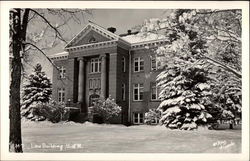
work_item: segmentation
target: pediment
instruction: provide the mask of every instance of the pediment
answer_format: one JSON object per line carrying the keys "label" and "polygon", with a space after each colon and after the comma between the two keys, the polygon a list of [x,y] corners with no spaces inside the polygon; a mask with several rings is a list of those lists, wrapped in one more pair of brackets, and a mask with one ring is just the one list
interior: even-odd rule
{"label": "pediment", "polygon": [[90,23],[79,33],[67,44],[65,48],[67,48],[77,46],[86,45],[88,44],[102,42],[114,40],[118,40],[119,36],[118,36],[111,32],[106,29],[92,23]]}
{"label": "pediment", "polygon": [[111,39],[110,39],[92,30],[90,31],[85,35],[82,37],[77,41],[73,44],[71,45],[74,46],[78,46],[88,44],[101,42],[113,40]]}

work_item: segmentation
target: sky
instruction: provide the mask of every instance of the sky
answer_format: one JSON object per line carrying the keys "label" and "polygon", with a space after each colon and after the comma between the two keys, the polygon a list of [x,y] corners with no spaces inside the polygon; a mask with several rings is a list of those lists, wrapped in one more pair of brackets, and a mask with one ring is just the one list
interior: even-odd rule
{"label": "sky", "polygon": [[[139,9],[91,9],[92,14],[80,14],[76,16],[80,19],[80,23],[76,23],[76,21],[72,19],[65,25],[60,30],[63,36],[68,42],[86,26],[89,20],[105,28],[112,27],[116,27],[116,34],[120,34],[127,33],[127,29],[128,30],[138,25],[143,24],[144,20],[152,18],[165,18],[167,14],[169,14],[171,10]],[[30,56],[25,64],[25,66],[27,73],[30,73],[36,63],[40,63],[43,67],[43,69],[50,78],[52,78],[52,65],[42,54],[38,53],[35,54],[36,51],[29,52]],[[60,42],[56,45],[52,47],[47,47],[54,39],[54,32],[52,29],[50,32],[43,34],[41,40],[36,45],[40,48],[47,48],[43,50],[46,55],[52,55],[58,53],[63,52],[66,44],[62,42]],[[28,37],[34,37],[34,34],[41,34],[42,32],[48,25],[43,22],[39,17],[32,19],[29,24],[27,29]],[[45,13],[45,17],[54,25],[58,24],[59,25],[65,21],[57,16],[46,15],[45,10],[41,9],[38,11],[41,13]]]}
{"label": "sky", "polygon": [[[86,14],[79,16],[82,23],[78,24],[74,21],[70,21],[67,25],[67,26],[63,32],[64,33],[64,37],[69,41],[70,40],[85,27],[89,20],[96,23],[101,26],[105,28],[111,27],[115,27],[116,29],[116,34],[120,34],[127,33],[127,30],[131,29],[137,25],[141,25],[144,21],[144,20],[152,18],[162,18],[166,17],[167,14],[169,14],[170,10],[150,9],[95,9],[91,10],[92,14]],[[49,55],[56,54],[54,53],[62,52],[65,45],[65,44],[60,43],[60,44],[53,48],[48,50],[47,53]],[[52,19],[52,21],[54,21],[59,24],[62,22],[57,18]]]}

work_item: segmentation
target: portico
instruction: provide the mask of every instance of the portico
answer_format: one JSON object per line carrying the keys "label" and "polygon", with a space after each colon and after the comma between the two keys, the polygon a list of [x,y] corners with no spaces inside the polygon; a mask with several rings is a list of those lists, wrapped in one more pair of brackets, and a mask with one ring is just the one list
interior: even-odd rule
{"label": "portico", "polygon": [[[77,59],[79,67],[78,68],[78,89],[77,106],[80,110],[81,113],[86,113],[87,111],[87,107],[92,103],[88,102],[90,101],[90,97],[93,93],[90,92],[90,90],[97,90],[91,86],[93,85],[90,85],[90,81],[92,77],[97,78],[95,77],[100,77],[100,88],[97,88],[101,91],[97,94],[96,92],[95,95],[99,95],[99,97],[106,98],[108,89],[107,88],[107,54],[99,54],[99,56],[97,55],[93,55],[93,57],[99,57],[97,58],[100,59],[100,66],[101,70],[96,73],[91,72],[93,66],[91,65],[88,66],[89,62],[91,62],[91,59],[92,57],[78,57]],[[97,81],[94,82],[95,86],[94,84],[95,87]],[[91,75],[93,76],[88,76]]]}

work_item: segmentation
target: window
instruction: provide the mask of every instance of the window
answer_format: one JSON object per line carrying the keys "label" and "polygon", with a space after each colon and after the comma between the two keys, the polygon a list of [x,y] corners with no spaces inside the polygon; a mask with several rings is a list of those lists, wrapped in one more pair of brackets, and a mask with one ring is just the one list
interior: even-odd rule
{"label": "window", "polygon": [[142,58],[138,57],[136,58],[134,58],[134,72],[139,72],[144,70],[144,60]]}
{"label": "window", "polygon": [[134,84],[133,89],[134,101],[142,101],[143,99],[143,84]]}
{"label": "window", "polygon": [[59,88],[58,91],[58,102],[65,102],[65,89],[63,88]]}
{"label": "window", "polygon": [[125,72],[126,72],[126,62],[125,57],[122,57],[122,71]]}
{"label": "window", "polygon": [[159,90],[155,82],[153,83],[151,83],[151,100],[158,100],[159,94],[158,96],[159,92],[158,94]]}
{"label": "window", "polygon": [[65,68],[62,66],[59,70],[60,74],[60,78],[65,78],[66,74],[66,68]]}
{"label": "window", "polygon": [[93,89],[93,80],[91,79],[89,79],[89,89]]}
{"label": "window", "polygon": [[152,57],[151,60],[151,71],[153,71],[157,70],[156,62],[156,58],[154,57]]}
{"label": "window", "polygon": [[144,120],[143,113],[133,113],[133,123],[136,124],[143,124],[143,118]]}
{"label": "window", "polygon": [[90,72],[93,73],[100,73],[101,71],[101,60],[98,58],[93,58],[95,59],[91,59],[91,68]]}
{"label": "window", "polygon": [[125,101],[125,84],[123,82],[122,87],[122,100]]}
{"label": "window", "polygon": [[89,81],[89,89],[100,89],[101,85],[100,83],[101,83],[100,79],[98,78],[90,78]]}

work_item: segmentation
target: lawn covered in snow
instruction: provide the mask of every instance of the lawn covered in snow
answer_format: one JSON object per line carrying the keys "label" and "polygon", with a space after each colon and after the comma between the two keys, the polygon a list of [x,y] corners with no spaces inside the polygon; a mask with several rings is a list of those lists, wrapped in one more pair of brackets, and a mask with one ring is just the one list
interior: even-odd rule
{"label": "lawn covered in snow", "polygon": [[149,152],[156,153],[223,153],[232,152],[237,153],[241,152],[241,130],[228,130],[230,129],[222,130],[199,130],[191,131],[169,130],[160,126],[154,126],[144,125],[127,127],[122,125],[115,125],[95,124],[87,122],[82,124],[71,122],[63,122],[55,124],[48,122],[38,122],[22,121],[22,129],[24,152],[74,152],[115,153],[131,152],[138,153]]}

